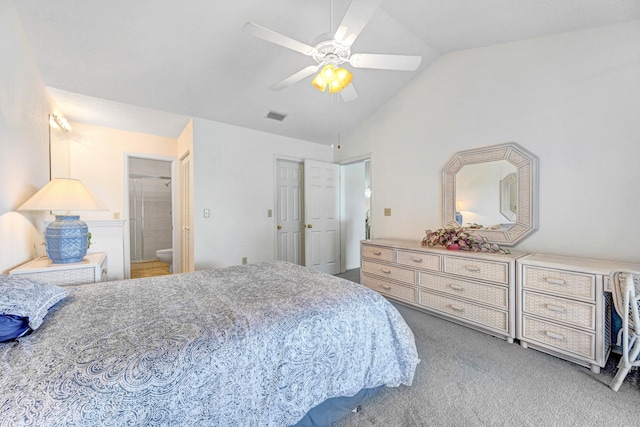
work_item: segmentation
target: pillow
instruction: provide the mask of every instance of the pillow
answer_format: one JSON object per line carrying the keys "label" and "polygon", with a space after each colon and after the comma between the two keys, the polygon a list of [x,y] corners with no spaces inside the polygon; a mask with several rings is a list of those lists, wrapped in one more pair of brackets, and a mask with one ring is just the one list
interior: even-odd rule
{"label": "pillow", "polygon": [[27,317],[5,314],[0,314],[0,343],[20,337],[29,331],[29,320]]}
{"label": "pillow", "polygon": [[49,309],[58,302],[67,296],[67,291],[61,287],[38,282],[33,280],[17,276],[5,275],[0,275],[0,314],[28,318],[28,325],[32,330],[36,330],[42,323]]}

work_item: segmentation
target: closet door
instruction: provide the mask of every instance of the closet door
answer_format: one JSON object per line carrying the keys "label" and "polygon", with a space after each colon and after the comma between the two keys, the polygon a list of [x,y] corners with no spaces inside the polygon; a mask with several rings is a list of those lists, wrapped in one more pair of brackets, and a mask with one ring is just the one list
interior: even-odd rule
{"label": "closet door", "polygon": [[180,255],[179,272],[187,272],[194,271],[194,258],[193,254],[194,248],[193,231],[192,233],[193,223],[193,185],[192,158],[190,153],[187,153],[180,161],[179,167],[180,171],[179,184],[180,189],[179,194],[180,218]]}
{"label": "closet door", "polygon": [[304,265],[303,254],[303,238],[304,234],[303,209],[304,198],[303,193],[303,164],[300,162],[278,159],[276,167],[277,181],[276,208],[276,251],[278,260],[291,262],[300,265]]}
{"label": "closet door", "polygon": [[305,209],[305,266],[330,274],[340,274],[340,221],[340,166],[336,164],[304,160],[304,187]]}

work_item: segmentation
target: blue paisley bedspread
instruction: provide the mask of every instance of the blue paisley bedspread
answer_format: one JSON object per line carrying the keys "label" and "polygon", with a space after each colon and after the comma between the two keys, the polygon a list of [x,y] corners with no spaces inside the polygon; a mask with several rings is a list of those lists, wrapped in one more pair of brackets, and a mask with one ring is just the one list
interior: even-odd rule
{"label": "blue paisley bedspread", "polygon": [[281,261],[149,278],[109,282],[71,287],[69,296],[50,310],[42,326],[31,335],[0,345],[0,425],[75,426],[284,426],[294,424],[311,408],[331,397],[352,395],[365,387],[411,385],[418,360],[413,334],[395,308],[380,295],[360,285]]}

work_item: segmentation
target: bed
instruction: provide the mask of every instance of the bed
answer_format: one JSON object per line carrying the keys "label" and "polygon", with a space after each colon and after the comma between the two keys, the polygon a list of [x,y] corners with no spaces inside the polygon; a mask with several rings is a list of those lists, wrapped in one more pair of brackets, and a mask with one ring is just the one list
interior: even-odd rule
{"label": "bed", "polygon": [[385,386],[411,385],[418,360],[413,334],[395,308],[382,296],[360,285],[285,262],[271,262],[164,276],[67,287],[68,295],[50,308],[41,326],[31,334],[0,344],[0,426],[35,425],[60,426],[114,425],[286,426],[309,420],[309,414],[336,398],[353,396]]}

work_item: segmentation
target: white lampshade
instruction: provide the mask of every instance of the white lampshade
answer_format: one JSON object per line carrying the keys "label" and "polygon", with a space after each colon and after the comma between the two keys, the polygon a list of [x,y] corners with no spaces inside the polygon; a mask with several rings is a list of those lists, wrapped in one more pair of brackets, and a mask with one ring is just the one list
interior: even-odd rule
{"label": "white lampshade", "polygon": [[[107,210],[104,206],[82,182],[76,179],[54,178],[22,205],[18,210],[70,211],[94,211]],[[53,263],[69,263],[82,261],[88,249],[88,229],[87,224],[80,220],[78,215],[68,215],[56,215],[56,219],[47,226],[45,234],[47,253]]]}
{"label": "white lampshade", "polygon": [[17,209],[20,210],[69,211],[106,211],[107,209],[85,185],[80,180],[65,178],[54,178],[47,184]]}

